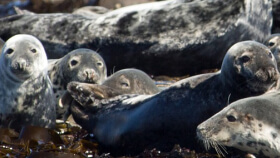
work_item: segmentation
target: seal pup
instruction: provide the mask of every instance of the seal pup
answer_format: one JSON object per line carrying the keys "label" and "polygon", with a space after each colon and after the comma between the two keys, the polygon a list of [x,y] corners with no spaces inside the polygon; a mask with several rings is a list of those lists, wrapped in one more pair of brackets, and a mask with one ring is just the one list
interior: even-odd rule
{"label": "seal pup", "polygon": [[213,146],[219,154],[223,154],[223,150],[218,147],[223,146],[227,146],[232,147],[248,152],[256,154],[263,155],[270,157],[279,157],[280,153],[280,115],[279,117],[280,111],[280,90],[268,93],[260,96],[245,98],[232,103],[216,114],[202,123],[197,127],[197,134],[198,138],[204,142],[206,149],[207,149],[211,146]]}
{"label": "seal pup", "polygon": [[229,103],[245,97],[260,95],[275,86],[279,76],[275,59],[270,50],[263,44],[253,41],[243,41],[235,44],[229,49],[225,56],[221,67],[221,71],[214,73],[203,74],[187,78],[177,82],[170,87],[154,95],[121,95],[113,98],[100,100],[99,107],[103,107],[98,110],[91,110],[91,106],[98,106],[94,104],[87,106],[76,104],[72,104],[70,107],[74,120],[85,129],[93,133],[101,146],[106,150],[116,154],[129,152],[132,153],[137,153],[146,148],[155,148],[165,151],[169,151],[175,143],[192,148],[197,148],[196,139],[196,126],[219,111]]}
{"label": "seal pup", "polygon": [[48,73],[51,81],[53,85],[53,89],[56,98],[56,102],[57,118],[61,118],[66,111],[68,107],[66,106],[60,106],[59,101],[61,97],[66,91],[68,83],[72,81],[101,84],[107,77],[107,70],[105,62],[101,56],[96,52],[92,50],[84,48],[80,48],[72,51],[63,57],[59,59],[55,59],[49,60]]}
{"label": "seal pup", "polygon": [[268,47],[269,47],[276,59],[278,67],[278,70],[280,70],[280,35],[279,33],[277,34],[271,34],[264,42],[264,44]]}
{"label": "seal pup", "polygon": [[25,125],[32,125],[51,128],[55,126],[55,105],[51,82],[48,76],[48,63],[46,54],[43,46],[39,40],[33,36],[25,34],[19,34],[8,39],[3,48],[0,59],[0,74],[1,78],[0,83],[0,127],[9,127],[18,130]]}
{"label": "seal pup", "polygon": [[144,72],[140,70],[131,68],[127,69],[120,70],[113,74],[104,81],[101,85],[75,82],[70,82],[67,87],[69,94],[79,103],[85,105],[89,104],[96,99],[106,99],[114,97],[119,95],[126,94],[155,94],[160,91],[153,80]]}

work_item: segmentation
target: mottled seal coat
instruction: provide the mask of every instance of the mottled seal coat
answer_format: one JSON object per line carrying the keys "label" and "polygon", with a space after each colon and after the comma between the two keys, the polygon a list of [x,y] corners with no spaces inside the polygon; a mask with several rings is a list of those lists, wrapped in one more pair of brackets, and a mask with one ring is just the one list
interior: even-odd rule
{"label": "mottled seal coat", "polygon": [[75,82],[70,82],[67,87],[68,87],[68,91],[71,96],[79,103],[84,105],[93,103],[95,99],[106,99],[114,97],[119,95],[126,94],[155,94],[160,91],[153,80],[144,72],[140,70],[130,68],[132,69],[124,69],[117,72],[113,74],[100,85],[96,84],[92,84]]}
{"label": "mottled seal coat", "polygon": [[60,13],[48,14],[30,14],[16,15],[0,19],[0,36],[5,40],[16,33],[29,33],[34,35],[42,41],[47,52],[49,58],[59,58],[74,49],[84,47],[94,50],[99,50],[99,52],[105,60],[108,68],[117,70],[132,67],[136,67],[150,74],[157,75],[180,76],[188,74],[196,74],[206,69],[219,68],[226,52],[230,46],[239,41],[251,39],[258,41],[262,41],[271,32],[272,22],[272,7],[271,0],[170,0],[123,7],[98,16],[93,16],[89,18],[81,15]]}
{"label": "mottled seal coat", "polygon": [[264,42],[265,45],[270,48],[272,52],[276,59],[278,67],[278,70],[280,70],[280,34],[271,34]]}
{"label": "mottled seal coat", "polygon": [[20,34],[12,37],[6,42],[2,50],[0,61],[0,112],[0,125],[3,127],[10,127],[19,130],[24,125],[33,125],[53,128],[55,123],[55,105],[51,82],[50,81],[47,73],[48,69],[48,63],[46,54],[42,44],[38,39],[30,35]]}
{"label": "mottled seal coat", "polygon": [[196,126],[222,109],[229,103],[242,98],[263,94],[274,86],[279,76],[275,59],[270,50],[262,44],[252,41],[244,41],[234,44],[228,51],[225,57],[220,71],[215,73],[211,73],[194,76],[180,81],[176,83],[169,88],[155,95],[123,95],[109,99],[99,101],[102,105],[98,111],[91,110],[89,106],[71,105],[71,112],[76,122],[88,131],[93,132],[100,145],[110,150],[110,152],[138,152],[145,148],[156,148],[162,150],[170,150],[174,144],[179,144],[190,147],[197,147],[195,136],[196,136]]}
{"label": "mottled seal coat", "polygon": [[72,81],[101,84],[107,77],[107,70],[105,62],[101,56],[96,52],[92,50],[84,48],[80,48],[72,51],[70,53],[59,59],[49,60],[48,73],[51,81],[53,85],[53,90],[55,94],[57,106],[57,118],[60,118],[64,114],[68,107],[64,106],[63,107],[59,106],[58,102],[60,98],[66,91],[67,84]]}
{"label": "mottled seal coat", "polygon": [[222,154],[223,150],[220,150],[220,146],[225,146],[234,147],[247,152],[254,153],[271,157],[280,157],[280,115],[280,91],[271,92],[260,96],[255,97],[251,97],[239,100],[229,105],[219,112],[207,120],[200,124],[197,128],[197,133],[198,137],[205,143],[205,147],[208,148],[212,146],[216,149],[218,153]]}

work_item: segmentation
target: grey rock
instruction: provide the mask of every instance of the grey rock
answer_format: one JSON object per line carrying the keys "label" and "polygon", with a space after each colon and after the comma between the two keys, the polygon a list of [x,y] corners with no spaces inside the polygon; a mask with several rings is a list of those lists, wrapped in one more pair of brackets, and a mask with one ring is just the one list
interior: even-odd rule
{"label": "grey rock", "polygon": [[204,69],[208,69],[220,67],[222,60],[227,49],[236,42],[251,39],[249,40],[263,41],[270,32],[272,25],[272,5],[270,0],[233,0],[229,1],[219,0],[183,0],[165,1],[142,4],[126,7],[109,12],[95,18],[88,18],[81,15],[67,14],[51,14],[17,15],[0,19],[0,37],[5,40],[13,35],[20,33],[24,33],[31,34],[39,38],[44,45],[49,58],[59,58],[74,49],[82,47],[97,50],[102,56],[107,64],[109,72],[114,68],[117,70],[130,67],[141,69],[149,74],[160,75],[169,75],[173,76],[177,75],[194,74]]}

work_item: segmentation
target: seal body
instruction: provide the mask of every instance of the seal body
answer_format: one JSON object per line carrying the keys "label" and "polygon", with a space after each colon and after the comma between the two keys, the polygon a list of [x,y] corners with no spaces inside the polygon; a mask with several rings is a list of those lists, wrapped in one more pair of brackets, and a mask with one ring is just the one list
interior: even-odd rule
{"label": "seal body", "polygon": [[200,124],[197,128],[197,133],[198,137],[204,142],[206,148],[208,148],[212,145],[217,150],[219,154],[223,154],[219,148],[219,146],[225,146],[234,147],[247,152],[263,155],[270,157],[279,157],[280,153],[280,139],[279,135],[280,129],[280,115],[279,117],[280,109],[280,91],[271,92],[260,96],[255,97],[251,97],[239,100],[229,105],[219,112],[207,120]]}
{"label": "seal body", "polygon": [[0,124],[3,127],[10,127],[18,130],[24,125],[33,125],[52,128],[55,124],[55,107],[52,86],[47,73],[48,65],[47,57],[44,49],[40,41],[31,35],[20,34],[12,37],[6,42],[2,50],[0,61],[0,74],[1,78],[0,83]]}
{"label": "seal body", "polygon": [[160,91],[153,80],[144,72],[140,70],[136,69],[123,69],[113,74],[104,81],[101,85],[95,84],[84,83],[74,82],[70,82],[67,87],[68,87],[68,91],[73,98],[79,103],[84,105],[93,103],[97,99],[106,99],[114,97],[119,95],[126,94],[155,94]]}
{"label": "seal body", "polygon": [[67,84],[72,81],[101,84],[107,77],[107,70],[106,65],[103,59],[99,54],[92,50],[83,48],[74,50],[63,57],[59,59],[54,59],[49,61],[48,73],[50,78],[53,85],[53,90],[55,94],[56,100],[57,114],[57,118],[61,118],[66,111],[68,107],[66,106],[59,106],[63,104],[58,104],[60,98],[66,91]]}
{"label": "seal body", "polygon": [[71,112],[76,122],[89,131],[93,132],[100,145],[114,153],[139,152],[146,148],[156,148],[160,150],[170,150],[174,144],[178,144],[192,148],[197,147],[196,140],[196,126],[222,109],[229,103],[245,97],[259,95],[264,93],[275,85],[279,76],[275,59],[270,50],[262,44],[252,41],[244,41],[234,44],[228,51],[223,61],[221,71],[214,73],[203,74],[195,76],[179,81],[167,89],[160,92],[154,95],[123,95],[109,99],[100,101],[101,107],[98,111],[90,110],[91,106],[76,105],[71,105]]}

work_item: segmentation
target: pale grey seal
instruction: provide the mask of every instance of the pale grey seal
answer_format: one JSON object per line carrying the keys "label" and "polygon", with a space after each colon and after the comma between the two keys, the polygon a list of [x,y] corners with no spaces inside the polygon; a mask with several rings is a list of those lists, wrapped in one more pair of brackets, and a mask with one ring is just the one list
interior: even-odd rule
{"label": "pale grey seal", "polygon": [[98,110],[91,110],[92,106],[86,106],[74,104],[70,108],[75,121],[88,131],[93,132],[101,146],[113,153],[139,152],[146,148],[156,148],[162,150],[170,150],[174,144],[178,144],[192,148],[197,147],[195,136],[196,136],[196,129],[197,125],[212,116],[226,106],[227,104],[242,98],[259,95],[264,93],[268,90],[275,86],[279,76],[275,59],[270,50],[263,44],[253,41],[243,41],[235,44],[230,48],[224,58],[220,72],[198,75],[179,81],[167,89],[155,95],[123,95],[108,99],[99,100],[102,108]]}
{"label": "pale grey seal", "polygon": [[279,117],[280,111],[280,90],[272,92],[260,96],[254,97],[245,98],[232,103],[216,114],[207,120],[200,124],[197,128],[197,133],[198,137],[203,141],[207,150],[211,145],[216,149],[218,153],[223,155],[223,150],[219,147],[227,146],[237,148],[241,150],[256,154],[263,155],[270,157],[279,157],[280,153],[280,115]]}
{"label": "pale grey seal", "polygon": [[101,84],[107,77],[107,70],[105,62],[101,56],[96,52],[92,50],[84,48],[80,48],[72,51],[63,57],[58,59],[49,60],[48,73],[53,85],[53,90],[55,94],[57,106],[57,118],[61,118],[66,111],[68,107],[64,106],[63,107],[59,106],[58,102],[60,98],[66,91],[67,84],[72,81]]}
{"label": "pale grey seal", "polygon": [[48,71],[48,63],[46,54],[43,46],[39,40],[33,36],[24,34],[19,34],[8,39],[3,48],[0,59],[0,74],[1,78],[0,83],[0,125],[3,127],[7,127],[14,128],[18,130],[24,125],[33,125],[52,128],[55,124],[55,106],[54,97],[50,80],[47,73]]}

